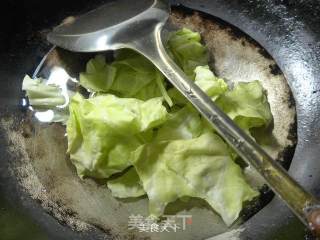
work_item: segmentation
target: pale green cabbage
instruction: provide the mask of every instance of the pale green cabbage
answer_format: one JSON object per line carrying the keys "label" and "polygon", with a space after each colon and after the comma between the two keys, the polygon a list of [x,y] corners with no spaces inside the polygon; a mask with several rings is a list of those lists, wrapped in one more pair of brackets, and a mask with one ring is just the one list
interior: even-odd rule
{"label": "pale green cabbage", "polygon": [[109,180],[107,184],[108,188],[112,191],[112,195],[115,197],[121,198],[138,197],[142,196],[146,194],[143,188],[142,184],[138,175],[135,169],[131,168],[121,176],[115,179],[111,180]]}
{"label": "pale green cabbage", "polygon": [[101,55],[98,55],[87,63],[86,72],[80,73],[80,84],[85,88],[93,92],[112,92],[121,97],[134,97],[143,100],[147,100],[151,98],[163,96],[170,106],[172,105],[171,100],[167,94],[165,87],[164,77],[150,61],[138,53],[128,49],[118,50],[115,61],[110,64],[107,63],[105,57]]}
{"label": "pale green cabbage", "polygon": [[[195,73],[195,79],[194,81],[196,85],[210,97],[211,97],[213,101],[217,99],[220,95],[224,93],[228,90],[228,86],[224,80],[215,76],[211,70],[210,70],[208,65],[204,65],[206,66],[197,66],[194,71]],[[189,103],[187,99],[175,88],[173,88],[168,91],[169,95],[175,104],[180,105],[184,105]]]}
{"label": "pale green cabbage", "polygon": [[195,74],[195,84],[199,86],[200,89],[205,92],[208,96],[212,98],[212,100],[216,100],[220,95],[224,93],[228,90],[228,86],[224,80],[215,76],[210,69],[208,65],[204,66],[199,66],[194,70]]}
{"label": "pale green cabbage", "polygon": [[[26,96],[28,97],[29,103],[32,106],[33,110],[37,111],[36,116],[44,122],[60,122],[65,124],[69,116],[68,109],[63,107],[67,102],[66,98],[62,93],[62,89],[58,86],[54,84],[46,84],[45,79],[39,78],[32,79],[26,74],[22,83],[22,90],[26,91]],[[42,119],[41,116],[45,116]]]}
{"label": "pale green cabbage", "polygon": [[244,202],[252,199],[258,195],[258,192],[252,189],[246,182],[239,166],[230,157],[227,146],[220,137],[212,133],[207,133],[197,138],[185,140],[162,141],[153,143],[146,144],[140,147],[133,153],[132,162],[142,182],[149,199],[149,208],[150,214],[158,217],[162,215],[167,204],[185,196],[196,197],[206,200],[215,211],[220,214],[226,224],[230,225],[236,220],[242,208]]}
{"label": "pale green cabbage", "polygon": [[246,83],[242,81],[236,85],[233,90],[227,92],[219,97],[216,102],[219,107],[234,121],[244,130],[248,130],[252,128],[268,126],[272,119],[272,115],[269,104],[267,100],[267,97],[261,84],[259,81],[254,81]]}
{"label": "pale green cabbage", "polygon": [[95,92],[105,92],[109,91],[113,83],[116,73],[116,69],[108,64],[107,64],[104,56],[102,55],[97,55],[97,56],[89,61],[88,62],[86,66],[86,72],[84,73],[80,73],[80,84],[85,88],[90,91]]}
{"label": "pale green cabbage", "polygon": [[130,166],[129,158],[132,151],[143,143],[138,135],[165,122],[167,117],[167,112],[162,103],[162,98],[154,98],[144,102],[140,100],[131,98],[120,98],[110,94],[97,96],[89,99],[84,99],[80,94],[76,94],[72,99],[70,105],[70,117],[67,123],[68,146],[68,150],[71,160],[76,167],[79,176],[90,176],[98,178],[106,178],[115,173],[120,172]]}
{"label": "pale green cabbage", "polygon": [[66,99],[65,98],[62,94],[62,92],[59,86],[51,84],[47,86],[42,78],[31,79],[28,75],[25,75],[22,85],[22,90],[26,91],[26,94],[28,97],[30,105],[31,105],[36,108],[40,108],[47,109],[54,108],[57,106],[65,104]]}
{"label": "pale green cabbage", "polygon": [[188,76],[193,79],[195,75],[194,71],[197,66],[202,66],[208,64],[208,53],[206,47],[201,44],[201,37],[199,33],[190,30],[186,28],[182,29],[172,33],[167,42],[167,46],[169,53],[186,74]]}
{"label": "pale green cabbage", "polygon": [[157,141],[164,141],[182,139],[189,139],[197,137],[203,132],[203,123],[198,112],[188,107],[184,107],[176,112],[169,115],[168,120],[164,123],[162,127],[158,129],[156,138],[154,139]]}

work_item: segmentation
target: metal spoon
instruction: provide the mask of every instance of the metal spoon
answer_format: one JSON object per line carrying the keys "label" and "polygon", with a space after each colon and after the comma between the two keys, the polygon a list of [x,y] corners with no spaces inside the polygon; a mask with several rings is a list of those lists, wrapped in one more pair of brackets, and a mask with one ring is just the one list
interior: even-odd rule
{"label": "metal spoon", "polygon": [[301,221],[318,235],[320,235],[320,208],[319,201],[312,195],[305,190],[251,138],[235,125],[231,119],[217,107],[211,99],[196,85],[189,79],[167,54],[161,39],[161,30],[169,16],[169,6],[165,1],[157,0],[141,0],[132,2],[131,0],[119,0],[106,4],[99,8],[77,18],[70,18],[47,35],[48,41],[56,45],[71,51],[82,52],[94,52],[108,50],[114,50],[122,48],[130,48],[139,52],[152,61],[167,78],[198,110],[214,127],[221,136],[234,148],[236,152],[262,175],[268,184],[286,203]]}

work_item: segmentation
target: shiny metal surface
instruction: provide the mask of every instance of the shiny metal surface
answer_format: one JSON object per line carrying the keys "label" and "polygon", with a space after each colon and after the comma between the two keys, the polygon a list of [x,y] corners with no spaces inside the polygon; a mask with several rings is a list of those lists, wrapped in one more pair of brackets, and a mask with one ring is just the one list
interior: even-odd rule
{"label": "shiny metal surface", "polygon": [[108,50],[113,50],[121,48],[130,47],[131,43],[135,41],[139,41],[142,37],[152,31],[157,24],[165,22],[168,17],[167,7],[169,6],[161,0],[146,0],[138,1],[133,4],[131,0],[121,0],[107,4],[80,17],[58,26],[47,36],[48,41],[56,45],[71,51],[82,52],[94,52]]}
{"label": "shiny metal surface", "polygon": [[[169,11],[168,7],[164,2],[155,0],[152,4],[149,2],[144,2],[146,7],[139,6],[145,10],[138,14],[136,10],[120,8],[126,6],[119,4],[119,7],[110,8],[106,5],[81,17],[70,23],[58,26],[53,32],[48,35],[48,40],[54,44],[72,51],[85,52],[89,52],[127,48],[134,49],[150,59],[167,78],[195,107],[215,128],[220,135],[232,146],[237,153],[260,173],[272,189],[279,195],[306,226],[310,226],[308,215],[320,206],[318,200],[301,187],[297,182],[290,177],[284,169],[269,156],[257,143],[234,124],[212,101],[198,86],[188,79],[185,75],[167,54],[163,45],[161,38],[161,31],[163,26],[169,15]],[[114,20],[117,16],[110,13],[116,10],[127,17],[123,22]],[[104,20],[103,16],[110,17],[110,23],[103,27]],[[96,27],[95,20],[97,24],[100,28]],[[110,24],[115,22],[115,26]]]}

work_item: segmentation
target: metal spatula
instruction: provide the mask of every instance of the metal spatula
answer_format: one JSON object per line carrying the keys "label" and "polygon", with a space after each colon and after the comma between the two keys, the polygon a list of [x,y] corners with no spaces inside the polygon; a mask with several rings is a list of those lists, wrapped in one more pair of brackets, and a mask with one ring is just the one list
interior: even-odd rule
{"label": "metal spatula", "polygon": [[260,173],[271,188],[278,194],[305,225],[320,235],[320,207],[319,202],[316,198],[306,191],[294,180],[288,175],[286,171],[269,156],[255,141],[236,126],[230,118],[217,107],[214,103],[194,82],[189,79],[167,54],[161,40],[161,30],[169,16],[169,6],[165,1],[157,0],[141,0],[137,1],[125,0],[120,0],[110,3],[77,18],[72,18],[54,29],[48,36],[48,41],[56,45],[71,51],[82,52],[94,52],[108,50],[114,50],[122,48],[129,48],[138,51],[150,60],[167,78],[194,106],[214,127],[217,131],[234,149],[237,153]]}

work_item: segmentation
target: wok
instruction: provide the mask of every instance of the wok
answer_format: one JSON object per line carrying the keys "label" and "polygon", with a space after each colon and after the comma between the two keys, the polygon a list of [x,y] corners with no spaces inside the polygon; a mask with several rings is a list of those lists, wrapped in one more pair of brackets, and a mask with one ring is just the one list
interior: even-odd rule
{"label": "wok", "polygon": [[[288,1],[215,1],[172,1],[173,5],[181,4],[186,7],[175,12],[175,23],[181,26],[187,21],[188,25],[202,29],[205,36],[211,38],[205,33],[207,28],[232,29],[228,39],[233,39],[232,44],[240,43],[246,45],[246,49],[252,49],[264,57],[264,66],[269,67],[270,79],[285,77],[293,95],[283,95],[283,91],[278,92],[286,103],[279,104],[278,115],[284,117],[279,122],[289,127],[291,142],[279,158],[284,159],[291,175],[305,187],[315,194],[320,194],[319,184],[320,180],[319,164],[317,159],[320,152],[319,143],[320,124],[319,119],[320,111],[319,52],[319,18],[317,14],[320,8],[320,3],[313,1],[292,2]],[[1,32],[0,101],[1,132],[0,143],[0,193],[10,205],[25,213],[33,222],[37,224],[45,236],[51,239],[102,239],[106,236],[110,238],[118,237],[113,228],[107,229],[93,221],[95,227],[83,230],[79,224],[70,222],[77,213],[64,208],[65,202],[53,201],[35,195],[42,191],[30,191],[36,189],[35,182],[30,179],[29,171],[45,169],[45,164],[27,169],[25,165],[19,164],[24,157],[24,153],[18,145],[26,144],[20,141],[20,136],[32,135],[38,128],[26,122],[28,113],[22,108],[20,102],[22,95],[20,88],[22,78],[25,73],[33,73],[35,68],[51,47],[45,40],[46,32],[64,18],[70,15],[76,15],[95,7],[106,1],[96,1],[89,5],[85,1],[69,2],[55,1],[44,4],[40,1],[23,2],[13,1],[4,5],[6,21],[1,21],[3,31]],[[274,198],[265,207],[240,226],[220,236],[220,239],[258,239],[303,239],[305,235],[304,229],[279,199]],[[68,59],[69,53],[57,50],[50,53],[46,61],[46,65],[59,64],[55,56],[66,56],[62,59]],[[293,109],[295,104],[295,111],[291,111],[291,116],[287,119],[281,105]],[[46,141],[49,135],[45,135],[37,141],[39,149],[47,146],[41,145],[41,140]],[[273,85],[273,88],[287,90],[286,84]],[[266,194],[264,201],[268,202],[271,194]],[[200,15],[195,15],[192,9],[201,11]],[[221,67],[220,74],[229,74]],[[214,50],[218,53],[217,46],[211,46]],[[238,28],[230,27],[225,21]],[[272,92],[271,84],[267,90]],[[54,133],[61,130],[53,128]],[[294,150],[296,137],[298,141]],[[206,222],[208,229],[211,223]],[[70,59],[78,59],[75,55]],[[16,171],[17,167],[24,171]],[[219,68],[217,59],[215,65]],[[276,66],[271,57],[277,62]],[[51,183],[48,178],[46,184]]]}

